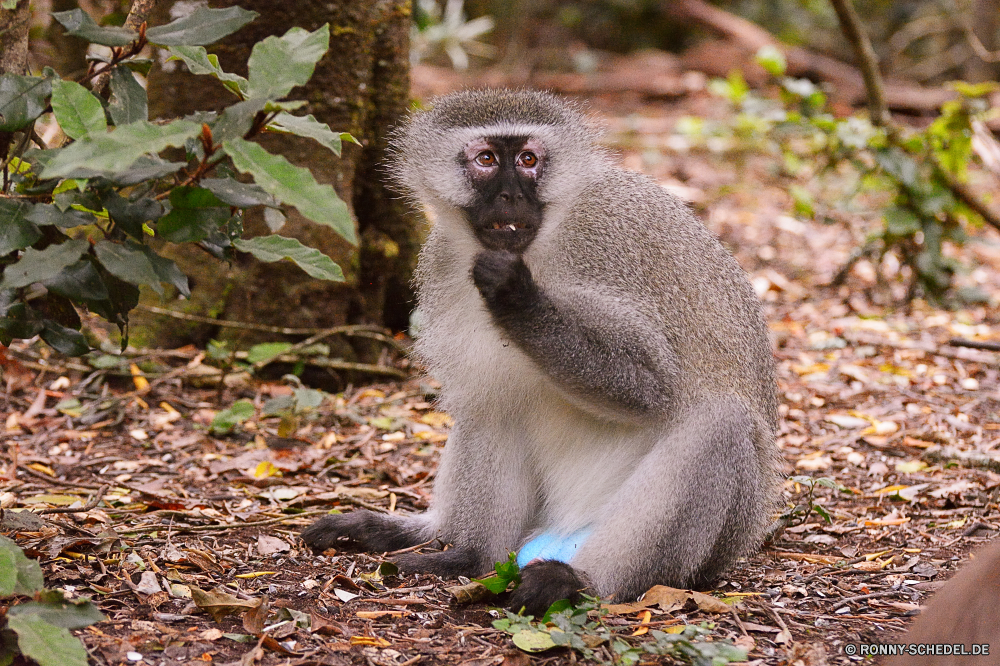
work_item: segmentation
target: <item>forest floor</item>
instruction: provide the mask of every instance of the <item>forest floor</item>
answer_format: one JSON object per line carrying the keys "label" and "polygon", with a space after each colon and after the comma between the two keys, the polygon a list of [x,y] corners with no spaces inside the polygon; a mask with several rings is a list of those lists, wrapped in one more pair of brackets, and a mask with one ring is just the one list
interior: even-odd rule
{"label": "forest floor", "polygon": [[[315,556],[296,538],[300,530],[332,507],[371,506],[405,513],[426,509],[439,453],[448,436],[449,418],[433,407],[434,384],[428,378],[352,387],[321,400],[280,381],[234,377],[225,389],[196,385],[210,361],[196,349],[137,351],[124,362],[105,353],[70,362],[37,345],[14,345],[5,363],[0,401],[4,444],[0,453],[0,528],[42,563],[47,585],[74,597],[91,596],[109,620],[78,632],[96,664],[374,664],[560,664],[586,660],[566,647],[528,655],[491,624],[502,615],[485,603],[456,604],[447,582],[431,576],[397,577],[378,557],[346,551]],[[673,131],[680,116],[725,117],[725,103],[695,85],[683,96],[595,95],[588,100],[628,167],[645,171],[686,199],[740,261],[761,296],[774,339],[781,404],[779,443],[785,462],[787,506],[809,505],[810,483],[796,477],[831,480],[812,489],[816,511],[734,568],[712,594],[731,604],[729,612],[689,598],[606,616],[605,626],[634,645],[650,639],[644,630],[707,623],[713,641],[728,639],[749,650],[748,663],[765,665],[873,663],[844,653],[846,646],[898,640],[921,604],[979,545],[997,535],[1000,458],[1000,400],[997,353],[953,346],[951,339],[1000,339],[996,310],[984,305],[939,309],[917,300],[906,307],[899,275],[882,281],[868,260],[857,262],[841,286],[828,285],[878,219],[876,213],[843,213],[830,206],[824,222],[794,218],[788,177],[777,175],[776,158],[751,152],[699,150]],[[960,284],[1000,297],[1000,245],[994,232],[984,232],[954,255],[974,269],[959,276]],[[249,418],[224,435],[208,429],[216,415],[239,399],[252,401]],[[142,381],[167,372],[169,378],[147,387]],[[416,81],[434,80],[435,70],[421,70]],[[672,663],[668,657],[648,657],[642,663]],[[606,645],[591,659],[608,658]]]}

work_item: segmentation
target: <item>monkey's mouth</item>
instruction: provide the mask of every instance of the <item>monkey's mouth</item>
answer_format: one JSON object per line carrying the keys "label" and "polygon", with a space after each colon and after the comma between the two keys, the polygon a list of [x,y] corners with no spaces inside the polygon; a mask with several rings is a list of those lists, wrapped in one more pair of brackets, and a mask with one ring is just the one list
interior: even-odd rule
{"label": "monkey's mouth", "polygon": [[523,230],[528,227],[522,222],[505,222],[495,221],[490,229],[495,230],[507,230],[512,231]]}
{"label": "monkey's mouth", "polygon": [[478,239],[486,249],[505,250],[519,253],[525,250],[535,237],[538,225],[529,220],[506,217],[498,219],[489,220],[484,224],[474,225],[474,230]]}

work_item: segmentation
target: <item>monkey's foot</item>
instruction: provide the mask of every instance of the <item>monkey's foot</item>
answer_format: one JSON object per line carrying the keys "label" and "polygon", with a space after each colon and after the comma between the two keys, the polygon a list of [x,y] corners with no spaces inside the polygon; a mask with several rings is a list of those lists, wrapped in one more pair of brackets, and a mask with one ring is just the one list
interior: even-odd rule
{"label": "monkey's foot", "polygon": [[511,594],[506,606],[515,613],[524,608],[525,613],[540,619],[553,603],[562,599],[567,599],[576,604],[588,586],[580,572],[567,563],[551,560],[543,560],[529,564],[521,569],[521,583]]}

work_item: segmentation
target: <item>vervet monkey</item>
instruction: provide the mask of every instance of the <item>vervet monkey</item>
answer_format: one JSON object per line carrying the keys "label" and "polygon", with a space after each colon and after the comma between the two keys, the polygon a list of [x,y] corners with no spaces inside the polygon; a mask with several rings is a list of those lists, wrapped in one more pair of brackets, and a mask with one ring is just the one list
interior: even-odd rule
{"label": "vervet monkey", "polygon": [[773,356],[759,302],[739,265],[680,201],[645,176],[620,169],[597,143],[599,134],[575,107],[548,93],[481,89],[437,98],[431,111],[415,114],[394,138],[391,169],[395,182],[428,210],[435,221],[420,256],[416,280],[422,323],[415,351],[441,385],[440,403],[455,419],[437,474],[431,508],[420,516],[359,511],[324,517],[302,532],[304,541],[319,551],[347,539],[367,551],[395,551],[438,537],[452,547],[440,552],[402,554],[394,559],[402,569],[446,576],[483,574],[518,550],[523,580],[507,604],[539,616],[555,600],[578,597],[580,590],[621,600],[633,599],[655,584],[705,588],[758,543],[775,505],[778,476],[774,433],[777,415]]}
{"label": "vervet monkey", "polygon": [[[980,549],[973,561],[965,566],[935,594],[907,634],[894,642],[903,647],[904,653],[889,660],[885,666],[987,666],[1000,663],[1000,542]],[[957,645],[962,645],[961,654],[955,654]]]}

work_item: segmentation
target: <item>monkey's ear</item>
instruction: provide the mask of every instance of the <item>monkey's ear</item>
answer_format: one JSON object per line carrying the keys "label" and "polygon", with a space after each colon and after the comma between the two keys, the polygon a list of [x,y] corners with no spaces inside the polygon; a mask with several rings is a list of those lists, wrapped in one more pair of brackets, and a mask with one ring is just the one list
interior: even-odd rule
{"label": "monkey's ear", "polygon": [[581,600],[583,592],[587,591],[589,587],[581,573],[566,563],[554,560],[541,560],[529,564],[521,570],[521,583],[511,594],[505,606],[513,612],[518,612],[523,608],[524,612],[537,618],[541,618],[552,604],[559,600],[566,599],[575,604]]}

